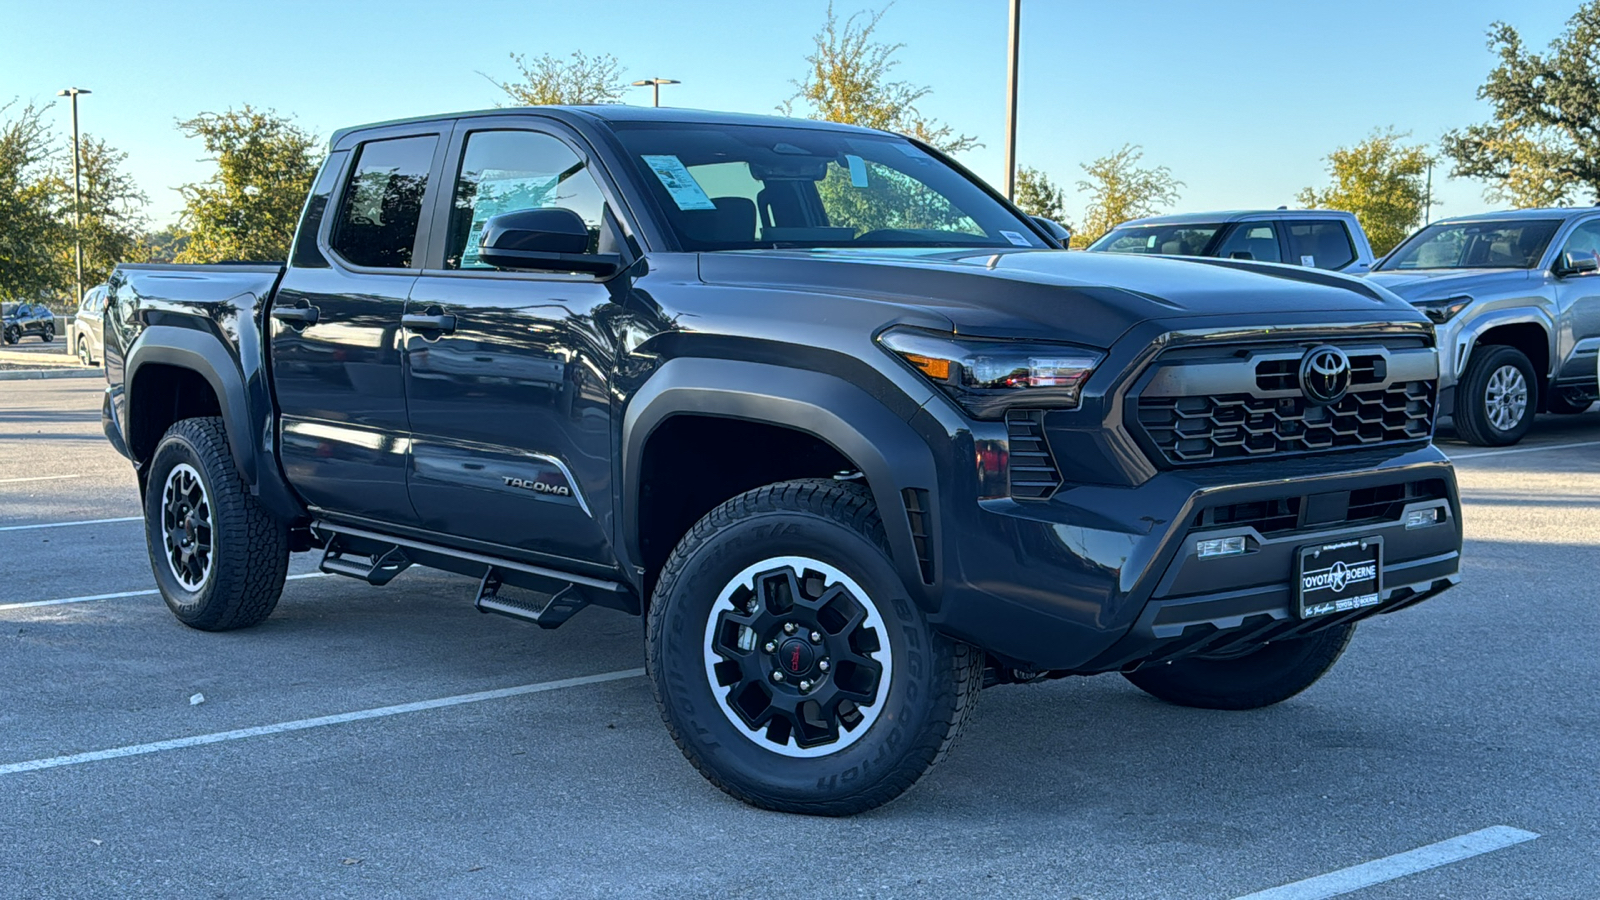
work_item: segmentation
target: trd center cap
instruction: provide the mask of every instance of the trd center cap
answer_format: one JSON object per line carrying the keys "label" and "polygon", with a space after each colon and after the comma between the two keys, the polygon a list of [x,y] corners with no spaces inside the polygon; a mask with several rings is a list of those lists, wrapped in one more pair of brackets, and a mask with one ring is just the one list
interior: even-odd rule
{"label": "trd center cap", "polygon": [[811,645],[805,640],[795,638],[784,642],[778,649],[776,656],[779,667],[788,674],[797,676],[808,673],[813,667],[815,660],[815,654]]}

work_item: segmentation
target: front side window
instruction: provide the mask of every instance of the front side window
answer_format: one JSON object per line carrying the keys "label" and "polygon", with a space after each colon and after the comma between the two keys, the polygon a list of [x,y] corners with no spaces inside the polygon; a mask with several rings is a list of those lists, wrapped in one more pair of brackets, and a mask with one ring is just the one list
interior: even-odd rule
{"label": "front side window", "polygon": [[1576,259],[1592,259],[1600,264],[1600,218],[1581,224],[1572,232],[1562,250],[1563,258],[1557,262],[1569,262]]}
{"label": "front side window", "polygon": [[1118,227],[1093,243],[1088,249],[1094,251],[1133,254],[1195,256],[1202,255],[1223,226],[1219,224],[1170,224],[1166,225],[1135,225]]}
{"label": "front side window", "polygon": [[1382,271],[1400,271],[1417,269],[1496,268],[1528,269],[1536,266],[1560,223],[1556,220],[1507,220],[1440,223],[1425,228],[1415,234],[1390,255],[1378,269]]}
{"label": "front side window", "polygon": [[614,130],[637,167],[637,176],[656,198],[669,228],[687,250],[727,250],[764,248],[931,247],[1047,247],[1031,226],[960,172],[901,137],[818,128],[647,123],[617,123]]}
{"label": "front side window", "polygon": [[583,159],[566,144],[552,135],[529,131],[477,131],[468,136],[455,186],[445,264],[450,269],[493,269],[478,258],[483,223],[493,215],[520,210],[561,207],[577,213],[590,229],[590,253],[596,252],[607,202]]}
{"label": "front side window", "polygon": [[330,242],[334,250],[347,261],[358,266],[399,269],[410,267],[429,173],[438,138],[432,135],[366,142],[361,145],[342,199]]}
{"label": "front side window", "polygon": [[1277,228],[1270,222],[1245,223],[1234,226],[1220,246],[1210,255],[1223,258],[1249,260],[1261,262],[1282,262]]}
{"label": "front side window", "polygon": [[1341,269],[1355,261],[1356,254],[1344,223],[1336,220],[1322,221],[1292,222],[1286,224],[1289,247],[1289,262],[1305,266],[1332,270]]}

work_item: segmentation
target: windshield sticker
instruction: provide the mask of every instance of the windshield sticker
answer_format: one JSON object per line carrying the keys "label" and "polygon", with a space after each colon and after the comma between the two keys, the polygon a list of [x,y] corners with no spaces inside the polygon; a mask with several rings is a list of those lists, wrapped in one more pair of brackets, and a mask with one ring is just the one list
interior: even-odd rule
{"label": "windshield sticker", "polygon": [[1300,264],[1305,267],[1315,267],[1315,259],[1314,255],[1302,255],[1300,258]]}
{"label": "windshield sticker", "polygon": [[846,158],[850,174],[851,183],[854,187],[863,188],[868,187],[867,172],[865,162],[860,156],[846,154]]}
{"label": "windshield sticker", "polygon": [[642,155],[642,159],[658,178],[669,193],[680,210],[710,210],[716,208],[710,198],[676,155]]}
{"label": "windshield sticker", "polygon": [[998,233],[1012,244],[1025,247],[1030,246],[1030,243],[1025,236],[1018,232],[1002,230]]}

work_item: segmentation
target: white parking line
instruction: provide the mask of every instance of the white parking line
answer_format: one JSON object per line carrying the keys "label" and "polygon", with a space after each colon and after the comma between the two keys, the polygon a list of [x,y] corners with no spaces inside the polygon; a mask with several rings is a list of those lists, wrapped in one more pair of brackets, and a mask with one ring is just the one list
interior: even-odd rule
{"label": "white parking line", "polygon": [[429,710],[456,706],[638,677],[644,674],[642,667],[544,682],[344,713],[102,750],[0,765],[0,776],[212,744]]}
{"label": "white parking line", "polygon": [[[6,604],[0,604],[0,611],[28,608],[41,607],[153,595],[158,593],[158,589],[141,590],[93,595],[47,600],[30,601]],[[288,575],[286,580],[292,580],[323,577],[330,573],[318,572]]]}
{"label": "white parking line", "polygon": [[1565,449],[1597,445],[1600,441],[1581,441],[1568,443],[1503,449],[1469,453],[1449,456],[1452,461],[1457,461],[1484,457]]}
{"label": "white parking line", "polygon": [[76,526],[143,521],[141,516],[113,518],[24,525],[0,526],[0,532],[43,529]]}
{"label": "white parking line", "polygon": [[41,481],[68,479],[86,477],[80,473],[78,474],[69,474],[46,476],[18,477],[19,478],[0,479],[0,484],[6,484]]}
{"label": "white parking line", "polygon": [[1322,900],[1350,893],[1371,886],[1501,849],[1538,838],[1539,834],[1503,825],[1498,825],[1405,852],[1282,886],[1250,894],[1235,900]]}

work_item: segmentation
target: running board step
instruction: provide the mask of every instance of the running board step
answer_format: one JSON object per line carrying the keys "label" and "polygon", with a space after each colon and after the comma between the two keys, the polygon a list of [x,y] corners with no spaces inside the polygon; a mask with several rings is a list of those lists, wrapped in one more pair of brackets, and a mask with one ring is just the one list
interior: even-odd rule
{"label": "running board step", "polygon": [[475,607],[482,613],[494,613],[535,623],[543,628],[554,630],[590,603],[576,584],[566,584],[551,595],[534,595],[527,600],[500,596],[499,591],[503,585],[501,573],[495,567],[489,566],[480,582]]}
{"label": "running board step", "polygon": [[339,538],[336,534],[326,544],[319,565],[319,570],[326,573],[338,574],[361,579],[375,586],[385,585],[410,566],[412,562],[399,545],[391,545],[380,554],[366,554],[354,553],[340,546]]}

